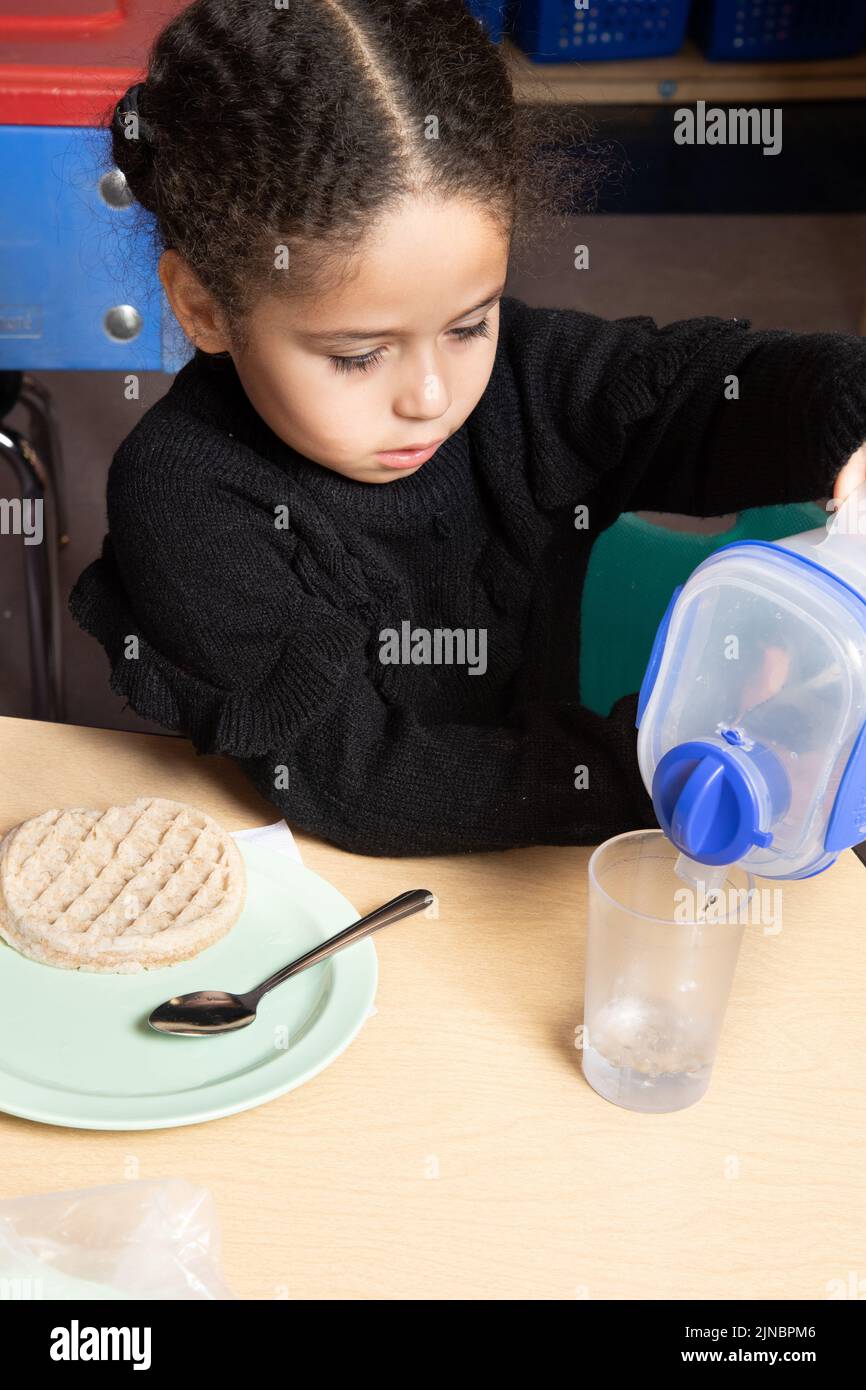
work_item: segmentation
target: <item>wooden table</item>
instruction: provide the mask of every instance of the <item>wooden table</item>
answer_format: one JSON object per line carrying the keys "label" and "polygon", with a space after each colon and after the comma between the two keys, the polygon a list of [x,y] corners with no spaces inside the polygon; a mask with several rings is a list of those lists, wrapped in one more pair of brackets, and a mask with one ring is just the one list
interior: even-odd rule
{"label": "wooden table", "polygon": [[[408,887],[429,886],[440,898],[439,920],[415,919],[375,937],[380,964],[379,1010],[337,1062],[301,1088],[254,1110],[197,1126],[145,1132],[103,1133],[44,1126],[0,1114],[0,1197],[176,1174],[209,1186],[219,1207],[226,1278],[242,1298],[401,1299],[825,1299],[829,1282],[866,1272],[866,955],[863,866],[847,851],[828,874],[784,887],[783,929],[776,935],[748,927],[711,1088],[697,1106],[666,1116],[632,1114],[600,1099],[583,1080],[573,1034],[581,1017],[588,849],[548,847],[463,857],[381,859],[353,856],[301,834],[304,862],[336,885],[362,911]],[[0,722],[0,831],[55,805],[103,806],[148,793],[189,800],[233,830],[277,820],[228,758],[198,757],[186,740],[3,718]]]}

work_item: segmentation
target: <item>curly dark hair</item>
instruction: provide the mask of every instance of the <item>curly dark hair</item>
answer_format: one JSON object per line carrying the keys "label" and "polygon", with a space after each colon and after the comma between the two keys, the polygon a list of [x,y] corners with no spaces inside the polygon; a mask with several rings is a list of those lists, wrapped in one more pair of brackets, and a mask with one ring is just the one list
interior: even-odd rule
{"label": "curly dark hair", "polygon": [[[460,0],[287,0],[283,9],[270,0],[195,0],[162,29],[151,49],[145,83],[137,92],[137,123],[119,103],[106,112],[102,127],[110,132],[110,158],[150,223],[157,252],[172,248],[183,256],[222,311],[232,344],[243,347],[249,310],[263,293],[308,294],[360,250],[364,237],[398,200],[412,195],[465,198],[489,216],[519,250],[546,219],[571,212],[580,198],[592,197],[592,161],[579,161],[568,148],[575,140],[575,119],[551,106],[516,103],[507,62]],[[279,247],[286,247],[291,273],[278,266]]]}

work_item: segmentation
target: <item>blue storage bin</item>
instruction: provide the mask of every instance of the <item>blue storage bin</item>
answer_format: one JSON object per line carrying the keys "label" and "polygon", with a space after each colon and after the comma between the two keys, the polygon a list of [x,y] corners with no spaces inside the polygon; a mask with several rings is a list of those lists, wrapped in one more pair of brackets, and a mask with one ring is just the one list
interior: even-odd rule
{"label": "blue storage bin", "polygon": [[513,38],[531,60],[540,63],[547,62],[612,60],[667,55],[678,51],[684,41],[691,0],[591,0],[585,9],[576,7],[575,0],[516,0],[513,23]]}
{"label": "blue storage bin", "polygon": [[707,58],[714,60],[802,60],[839,57],[856,53],[866,42],[866,0],[696,0],[691,32]]}
{"label": "blue storage bin", "polygon": [[493,42],[499,42],[502,38],[505,22],[505,11],[509,0],[465,0],[466,5],[472,15],[482,22]]}
{"label": "blue storage bin", "polygon": [[[0,202],[0,303],[3,307],[0,337],[0,370],[178,371],[193,351],[173,315],[156,272],[158,258],[147,231],[132,207],[107,198],[102,160],[104,141],[90,127],[2,125],[0,129],[0,163],[6,195]],[[129,335],[122,340],[108,332],[112,316],[121,306],[134,312]]]}

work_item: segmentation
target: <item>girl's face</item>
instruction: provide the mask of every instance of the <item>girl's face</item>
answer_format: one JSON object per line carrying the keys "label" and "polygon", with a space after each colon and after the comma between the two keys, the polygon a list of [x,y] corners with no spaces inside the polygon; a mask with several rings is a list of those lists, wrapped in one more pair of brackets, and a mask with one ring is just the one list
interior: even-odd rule
{"label": "girl's face", "polygon": [[[465,422],[484,392],[492,370],[499,330],[499,299],[505,288],[509,242],[490,220],[466,203],[416,200],[404,204],[375,227],[350,278],[325,296],[286,300],[270,295],[253,310],[247,350],[232,357],[250,403],[275,434],[304,456],[353,480],[381,484],[435,464],[435,448]],[[388,457],[388,451],[417,449],[423,445],[434,445],[421,454]]]}

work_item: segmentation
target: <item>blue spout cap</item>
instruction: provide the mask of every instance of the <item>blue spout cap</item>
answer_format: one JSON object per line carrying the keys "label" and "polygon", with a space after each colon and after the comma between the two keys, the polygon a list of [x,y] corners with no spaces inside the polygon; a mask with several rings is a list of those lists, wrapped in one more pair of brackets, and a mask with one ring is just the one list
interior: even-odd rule
{"label": "blue spout cap", "polygon": [[661,828],[679,850],[699,862],[720,865],[735,863],[754,847],[765,847],[771,843],[773,835],[760,829],[761,808],[756,788],[755,771],[750,775],[741,759],[730,749],[699,740],[678,744],[665,754],[656,767],[652,787],[652,800]]}

